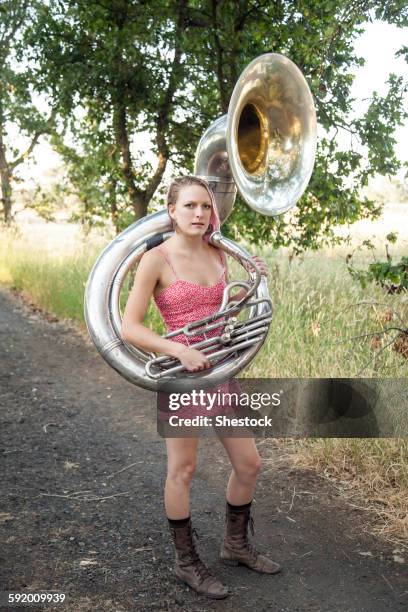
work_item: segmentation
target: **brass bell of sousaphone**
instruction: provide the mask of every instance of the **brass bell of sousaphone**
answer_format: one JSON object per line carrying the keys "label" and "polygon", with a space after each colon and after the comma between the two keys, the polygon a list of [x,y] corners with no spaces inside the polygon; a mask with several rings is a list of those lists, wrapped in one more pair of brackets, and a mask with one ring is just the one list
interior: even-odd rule
{"label": "brass bell of sousaphone", "polygon": [[[197,385],[218,384],[232,377],[248,365],[265,342],[272,317],[272,307],[266,281],[246,250],[217,231],[210,238],[211,243],[237,260],[247,270],[248,280],[228,283],[219,311],[213,315],[168,334],[167,339],[183,332],[188,338],[197,334],[205,337],[205,332],[221,328],[220,334],[193,345],[206,354],[213,366],[209,369],[189,374],[177,359],[152,354],[125,343],[121,337],[120,293],[127,274],[147,250],[159,244],[172,235],[172,226],[167,209],[147,216],[128,227],[105,248],[92,269],[85,289],[85,317],[89,333],[99,352],[108,363],[131,383],[152,390],[179,391]],[[197,148],[194,174],[208,181],[214,193],[221,222],[225,221],[233,207],[237,189],[251,208],[262,214],[274,216],[285,212],[294,206],[306,188],[313,170],[316,146],[316,116],[312,95],[302,73],[292,61],[278,54],[268,53],[253,60],[242,73],[234,89],[227,114],[215,120],[202,137]],[[249,291],[241,301],[229,300],[230,291],[235,287],[244,287]]]}

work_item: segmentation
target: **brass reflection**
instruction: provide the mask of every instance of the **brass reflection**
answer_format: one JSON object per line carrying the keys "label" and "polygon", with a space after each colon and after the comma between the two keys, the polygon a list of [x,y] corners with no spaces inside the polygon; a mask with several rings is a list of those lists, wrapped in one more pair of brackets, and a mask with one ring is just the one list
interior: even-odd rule
{"label": "brass reflection", "polygon": [[258,108],[254,104],[248,103],[243,109],[239,120],[237,144],[241,162],[245,169],[250,175],[264,171],[265,161],[268,144],[267,123],[266,119]]}

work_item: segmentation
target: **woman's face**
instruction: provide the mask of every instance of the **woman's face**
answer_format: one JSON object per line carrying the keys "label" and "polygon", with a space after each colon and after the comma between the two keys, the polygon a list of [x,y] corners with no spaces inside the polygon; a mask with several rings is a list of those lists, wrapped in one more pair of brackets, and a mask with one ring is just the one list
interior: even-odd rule
{"label": "woman's face", "polygon": [[169,205],[169,213],[171,217],[176,223],[178,231],[189,236],[203,236],[207,230],[209,225],[212,211],[212,204],[208,191],[202,185],[193,184],[181,188],[175,205]]}

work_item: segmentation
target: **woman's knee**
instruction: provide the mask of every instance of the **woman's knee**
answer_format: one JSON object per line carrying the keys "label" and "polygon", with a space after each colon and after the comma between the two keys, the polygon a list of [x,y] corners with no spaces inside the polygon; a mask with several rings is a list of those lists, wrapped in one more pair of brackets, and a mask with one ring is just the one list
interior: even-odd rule
{"label": "woman's knee", "polygon": [[238,476],[241,480],[251,480],[256,479],[260,472],[262,468],[262,464],[261,460],[259,456],[254,456],[241,463],[235,470]]}
{"label": "woman's knee", "polygon": [[196,461],[192,459],[192,460],[185,461],[182,463],[178,463],[174,465],[168,467],[168,472],[167,474],[168,478],[178,483],[182,483],[187,485],[191,483],[196,469]]}

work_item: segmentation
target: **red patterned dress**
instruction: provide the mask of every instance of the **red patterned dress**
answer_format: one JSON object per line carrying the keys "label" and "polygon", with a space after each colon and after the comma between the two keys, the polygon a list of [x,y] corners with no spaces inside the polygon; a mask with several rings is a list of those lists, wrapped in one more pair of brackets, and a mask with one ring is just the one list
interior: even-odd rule
{"label": "red patterned dress", "polygon": [[[205,286],[179,278],[172,264],[167,251],[162,247],[157,247],[169,266],[174,276],[174,282],[158,294],[154,299],[164,321],[168,333],[183,327],[187,324],[206,317],[217,312],[221,304],[224,290],[227,284],[226,279],[226,268],[220,251],[218,251],[223,268],[222,274],[216,284]],[[177,409],[178,417],[188,418],[200,415],[214,416],[234,413],[233,405],[226,405],[215,403],[210,410],[203,406],[190,405]],[[239,393],[240,387],[236,381],[232,380],[205,390],[209,393]],[[197,343],[205,339],[204,335],[196,335],[192,337],[188,337],[183,334],[171,337],[170,340],[193,347]],[[205,333],[207,338],[220,335],[220,327]],[[165,410],[160,412],[160,418],[166,420],[172,412]]]}

